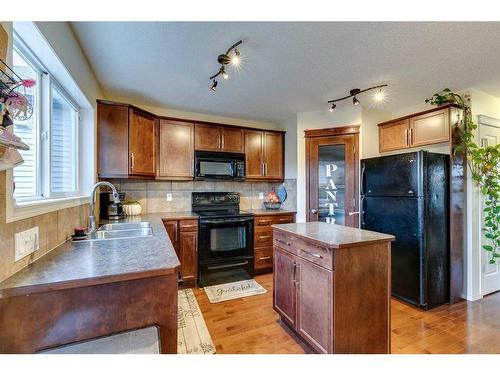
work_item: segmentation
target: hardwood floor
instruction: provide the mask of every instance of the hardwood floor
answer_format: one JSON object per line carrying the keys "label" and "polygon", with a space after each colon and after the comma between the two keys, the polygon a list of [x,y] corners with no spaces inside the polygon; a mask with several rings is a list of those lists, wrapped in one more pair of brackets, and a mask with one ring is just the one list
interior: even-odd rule
{"label": "hardwood floor", "polygon": [[[392,317],[391,321],[392,337],[392,353],[500,353],[500,292],[475,302],[464,301],[451,306],[446,305],[426,312],[414,308],[396,300],[392,301]],[[261,353],[274,354],[297,353],[311,353],[311,351],[302,341],[280,322],[278,316],[272,308],[272,273],[254,278],[269,292],[265,294],[215,304],[211,304],[202,289],[193,289],[218,353]]]}

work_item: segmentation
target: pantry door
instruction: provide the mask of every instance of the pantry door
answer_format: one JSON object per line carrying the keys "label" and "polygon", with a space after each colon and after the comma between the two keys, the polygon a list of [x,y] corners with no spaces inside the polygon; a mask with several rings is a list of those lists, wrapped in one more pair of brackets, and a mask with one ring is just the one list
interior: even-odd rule
{"label": "pantry door", "polygon": [[349,126],[337,128],[305,130],[306,142],[306,161],[307,201],[307,221],[320,221],[353,227],[359,227],[359,140],[359,126]]}

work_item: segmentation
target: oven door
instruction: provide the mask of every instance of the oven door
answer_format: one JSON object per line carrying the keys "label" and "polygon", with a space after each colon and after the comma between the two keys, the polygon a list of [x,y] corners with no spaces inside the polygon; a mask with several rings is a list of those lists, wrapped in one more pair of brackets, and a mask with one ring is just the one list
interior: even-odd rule
{"label": "oven door", "polygon": [[234,258],[253,256],[253,218],[221,218],[219,219],[201,219],[199,231],[199,261],[206,262]]}
{"label": "oven door", "polygon": [[233,160],[215,157],[211,158],[201,157],[196,159],[196,171],[195,178],[203,180],[204,179],[224,179],[229,180],[234,179],[235,175],[235,164]]}

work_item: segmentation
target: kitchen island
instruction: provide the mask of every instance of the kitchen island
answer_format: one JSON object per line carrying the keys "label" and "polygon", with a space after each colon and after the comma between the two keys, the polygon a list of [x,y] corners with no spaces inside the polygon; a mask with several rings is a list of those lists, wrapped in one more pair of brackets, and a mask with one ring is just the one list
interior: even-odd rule
{"label": "kitchen island", "polygon": [[147,221],[151,226],[153,236],[88,242],[66,242],[0,284],[0,353],[33,353],[50,348],[150,326],[158,327],[161,353],[177,353],[177,289],[179,260],[165,229],[162,219],[171,215],[158,213],[131,218],[126,222]]}
{"label": "kitchen island", "polygon": [[321,222],[300,223],[273,225],[274,290],[273,299],[273,306],[283,322],[291,328],[315,350],[320,353],[390,353],[390,269],[391,243],[393,236],[380,233]]}

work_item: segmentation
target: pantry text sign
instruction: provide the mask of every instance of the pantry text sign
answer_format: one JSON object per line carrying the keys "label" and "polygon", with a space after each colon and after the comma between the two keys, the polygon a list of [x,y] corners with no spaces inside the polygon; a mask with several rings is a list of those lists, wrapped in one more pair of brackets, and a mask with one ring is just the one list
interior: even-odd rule
{"label": "pantry text sign", "polygon": [[325,205],[328,210],[328,214],[325,218],[325,222],[334,224],[336,222],[335,213],[335,208],[338,208],[337,195],[338,189],[334,182],[334,174],[338,169],[338,165],[331,163],[331,164],[325,164],[326,170],[327,184],[325,188],[326,200]]}

